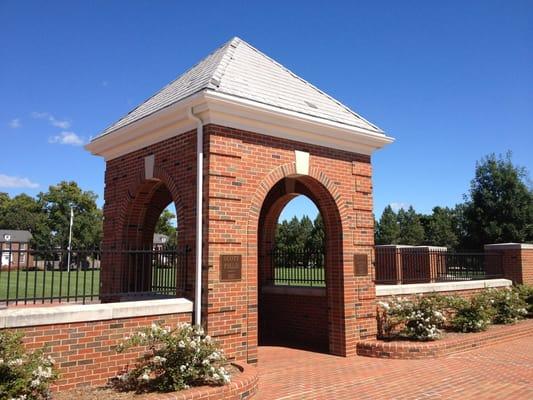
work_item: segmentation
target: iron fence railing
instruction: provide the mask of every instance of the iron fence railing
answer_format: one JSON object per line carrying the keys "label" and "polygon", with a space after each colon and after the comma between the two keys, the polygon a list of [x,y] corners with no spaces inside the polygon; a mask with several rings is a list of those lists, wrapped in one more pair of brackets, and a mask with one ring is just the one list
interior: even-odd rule
{"label": "iron fence railing", "polygon": [[187,287],[189,248],[111,249],[33,249],[26,244],[0,242],[0,304],[29,304],[61,302],[94,302],[104,298],[134,298],[142,296],[172,296],[184,291]]}
{"label": "iron fence railing", "polygon": [[424,283],[432,282],[459,281],[499,278],[503,277],[502,255],[497,253],[455,252],[439,249],[435,250],[426,248],[383,248],[377,247],[375,253],[375,282],[379,284]]}
{"label": "iron fence railing", "polygon": [[321,287],[325,286],[325,253],[320,250],[284,250],[274,249],[264,259],[268,267],[268,283],[275,285],[300,286],[312,286]]}

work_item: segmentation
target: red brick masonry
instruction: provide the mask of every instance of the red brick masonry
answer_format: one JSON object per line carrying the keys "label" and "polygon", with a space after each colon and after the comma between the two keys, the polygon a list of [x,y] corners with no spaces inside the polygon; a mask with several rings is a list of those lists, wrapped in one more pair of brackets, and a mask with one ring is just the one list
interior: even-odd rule
{"label": "red brick masonry", "polygon": [[258,390],[258,372],[255,366],[248,365],[232,364],[243,372],[239,375],[235,376],[228,385],[216,387],[208,387],[206,386],[193,388],[185,391],[180,392],[160,394],[151,394],[144,396],[139,396],[139,399],[148,400],[238,400],[245,400],[254,397]]}
{"label": "red brick masonry", "polygon": [[442,357],[446,355],[458,353],[493,344],[500,343],[522,337],[533,335],[533,320],[526,320],[510,326],[491,326],[487,331],[476,333],[454,334],[449,335],[440,340],[429,342],[391,341],[369,340],[359,341],[357,345],[357,354],[363,356],[382,358],[405,359],[421,359]]}
{"label": "red brick masonry", "polygon": [[173,314],[97,321],[36,326],[17,328],[16,331],[21,331],[26,335],[24,340],[28,349],[48,348],[47,354],[49,354],[56,360],[60,375],[59,379],[54,386],[52,390],[67,390],[78,386],[97,385],[105,384],[107,380],[134,363],[135,359],[142,354],[142,349],[117,354],[114,347],[123,340],[125,336],[130,335],[143,326],[149,326],[154,322],[162,325],[175,326],[180,322],[191,322],[191,313]]}

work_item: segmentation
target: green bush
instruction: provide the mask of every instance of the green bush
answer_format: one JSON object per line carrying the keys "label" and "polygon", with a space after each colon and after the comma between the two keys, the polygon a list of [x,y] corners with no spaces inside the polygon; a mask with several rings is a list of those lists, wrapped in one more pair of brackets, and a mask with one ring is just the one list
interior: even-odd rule
{"label": "green bush", "polygon": [[49,386],[56,379],[57,375],[54,366],[54,360],[50,357],[44,357],[42,349],[33,352],[29,352],[23,347],[22,334],[8,331],[4,331],[0,333],[0,399],[27,400],[41,400],[50,398]]}
{"label": "green bush", "polygon": [[457,296],[450,297],[450,306],[453,310],[453,316],[451,319],[451,325],[452,329],[462,332],[476,332],[486,330],[492,319],[493,309],[487,302],[486,296],[478,295],[469,300],[463,299]]}
{"label": "green bush", "polygon": [[393,297],[389,302],[380,302],[378,313],[380,333],[381,337],[386,338],[392,338],[396,336],[422,341],[439,339],[442,333],[441,329],[445,323],[446,319],[442,311],[443,297],[435,295],[429,296],[419,296],[412,300]]}
{"label": "green bush", "polygon": [[137,346],[147,346],[148,352],[141,357],[134,369],[117,377],[115,383],[118,388],[124,390],[134,390],[138,392],[155,391],[166,392],[180,390],[199,385],[222,385],[230,382],[230,377],[224,366],[226,360],[222,352],[209,336],[205,334],[202,328],[188,324],[179,324],[176,329],[165,328],[154,324],[150,327],[141,329],[117,347],[117,352],[122,352],[129,348]]}
{"label": "green bush", "polygon": [[509,324],[514,323],[520,319],[522,319],[527,315],[526,302],[521,298],[516,290],[509,289],[501,290],[488,289],[480,295],[491,307],[493,311],[493,315],[492,322],[496,324]]}
{"label": "green bush", "polygon": [[533,285],[532,285],[522,284],[524,285],[519,285],[514,288],[517,292],[519,297],[526,303],[527,307],[526,307],[528,314],[529,317],[533,317]]}

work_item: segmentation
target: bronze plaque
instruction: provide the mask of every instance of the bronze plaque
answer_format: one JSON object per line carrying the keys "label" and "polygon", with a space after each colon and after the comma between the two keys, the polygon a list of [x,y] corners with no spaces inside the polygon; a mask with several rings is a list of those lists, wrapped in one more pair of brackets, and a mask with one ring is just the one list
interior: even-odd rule
{"label": "bronze plaque", "polygon": [[242,261],[242,255],[220,255],[220,281],[241,281]]}
{"label": "bronze plaque", "polygon": [[366,254],[354,254],[354,275],[357,276],[364,276],[368,275],[368,255]]}

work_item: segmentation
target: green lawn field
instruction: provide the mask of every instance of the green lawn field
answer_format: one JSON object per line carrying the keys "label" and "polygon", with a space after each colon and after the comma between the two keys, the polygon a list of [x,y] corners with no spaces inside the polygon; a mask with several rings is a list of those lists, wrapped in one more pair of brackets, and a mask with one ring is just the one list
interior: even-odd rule
{"label": "green lawn field", "polygon": [[274,284],[277,285],[297,286],[320,287],[325,287],[324,268],[275,268]]}
{"label": "green lawn field", "polygon": [[18,299],[28,298],[29,300],[54,297],[62,297],[66,299],[74,300],[76,296],[91,295],[98,299],[100,276],[100,270],[74,271],[69,272],[65,271],[35,271],[13,270],[9,272],[3,269],[0,273],[0,301],[13,300],[17,297],[17,286],[18,288]]}

